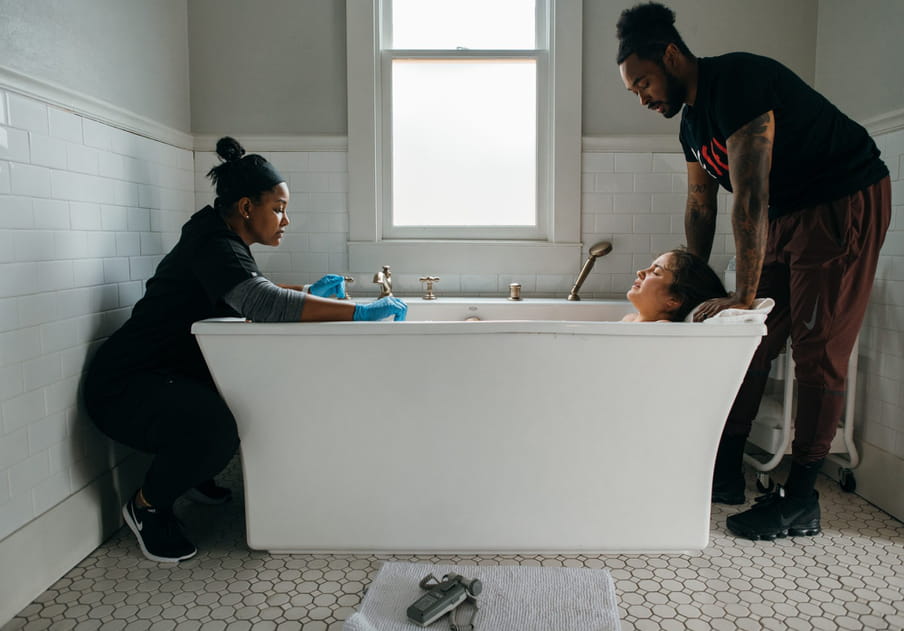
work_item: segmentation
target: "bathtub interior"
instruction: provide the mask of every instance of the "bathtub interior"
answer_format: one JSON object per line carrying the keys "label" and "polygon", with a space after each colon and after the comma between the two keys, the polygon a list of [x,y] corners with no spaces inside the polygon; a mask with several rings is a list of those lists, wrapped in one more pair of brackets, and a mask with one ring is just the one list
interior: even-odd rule
{"label": "bathtub interior", "polygon": [[[423,323],[454,322],[497,322],[501,321],[520,322],[620,322],[624,316],[635,310],[629,301],[616,299],[579,301],[569,301],[562,299],[535,299],[516,301],[500,298],[445,298],[428,301],[418,297],[402,297],[408,306],[407,322]],[[206,320],[201,327],[207,323],[234,324],[246,324],[246,319],[225,317]],[[267,323],[266,326],[293,325],[298,323]],[[371,300],[355,300],[354,302],[369,302]],[[317,323],[323,325],[337,323]],[[374,323],[356,323],[360,325]],[[221,331],[228,330],[220,327]]]}
{"label": "bathtub interior", "polygon": [[414,322],[493,321],[558,321],[581,322],[618,322],[627,314],[634,311],[631,303],[626,300],[569,301],[560,299],[533,299],[518,301],[494,298],[453,298],[429,301],[418,298],[404,299],[409,308],[407,320]]}

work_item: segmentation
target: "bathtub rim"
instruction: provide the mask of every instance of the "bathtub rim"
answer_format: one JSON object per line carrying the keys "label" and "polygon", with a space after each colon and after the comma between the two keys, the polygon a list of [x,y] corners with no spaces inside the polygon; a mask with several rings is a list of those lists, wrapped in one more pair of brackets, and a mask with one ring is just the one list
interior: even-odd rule
{"label": "bathtub rim", "polygon": [[196,336],[223,335],[284,335],[301,336],[346,335],[350,336],[423,335],[551,334],[662,337],[735,337],[762,336],[766,334],[765,324],[754,322],[727,324],[715,324],[675,322],[598,322],[555,320],[486,320],[476,321],[454,320],[389,322],[318,322],[260,323],[248,322],[241,318],[215,318],[195,322],[190,331]]}

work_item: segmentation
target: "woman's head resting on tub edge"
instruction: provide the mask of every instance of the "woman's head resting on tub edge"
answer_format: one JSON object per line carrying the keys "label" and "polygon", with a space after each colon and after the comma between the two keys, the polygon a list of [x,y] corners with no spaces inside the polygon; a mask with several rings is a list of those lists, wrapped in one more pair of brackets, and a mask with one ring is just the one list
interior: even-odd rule
{"label": "woman's head resting on tub edge", "polygon": [[223,162],[211,169],[207,174],[216,188],[214,207],[226,223],[249,245],[256,243],[273,246],[278,246],[289,223],[287,208],[290,195],[286,181],[266,159],[256,154],[246,154],[245,149],[232,137],[223,137],[217,142],[216,151]]}
{"label": "woman's head resting on tub edge", "polygon": [[661,254],[646,269],[638,270],[636,280],[627,293],[627,297],[638,312],[625,316],[624,321],[642,322],[647,321],[683,321],[692,310],[703,301],[716,297],[724,297],[727,293],[719,277],[704,260],[683,248],[677,248]]}

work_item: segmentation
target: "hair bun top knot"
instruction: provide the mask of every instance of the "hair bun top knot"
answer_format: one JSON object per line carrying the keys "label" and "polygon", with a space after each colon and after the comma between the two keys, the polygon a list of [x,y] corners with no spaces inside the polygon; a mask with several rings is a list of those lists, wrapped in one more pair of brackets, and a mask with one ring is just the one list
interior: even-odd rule
{"label": "hair bun top knot", "polygon": [[641,4],[623,12],[617,24],[617,37],[622,40],[641,34],[659,31],[673,26],[675,22],[675,15],[672,10],[661,4],[653,2]]}
{"label": "hair bun top knot", "polygon": [[245,150],[238,141],[229,136],[219,139],[216,145],[216,152],[224,161],[229,162],[239,160],[246,153]]}

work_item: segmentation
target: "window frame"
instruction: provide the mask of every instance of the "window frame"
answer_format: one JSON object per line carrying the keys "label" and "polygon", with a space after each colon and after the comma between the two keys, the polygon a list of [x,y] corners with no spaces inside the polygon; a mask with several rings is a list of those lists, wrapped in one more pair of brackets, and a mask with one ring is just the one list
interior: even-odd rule
{"label": "window frame", "polygon": [[[350,270],[365,270],[390,262],[396,269],[428,273],[453,270],[462,273],[526,273],[571,274],[580,258],[581,135],[581,0],[548,0],[549,36],[546,67],[549,90],[545,98],[538,98],[538,115],[547,120],[538,119],[538,151],[545,152],[546,160],[538,160],[537,185],[537,207],[543,232],[528,235],[477,227],[469,233],[415,236],[417,232],[384,234],[384,216],[389,193],[386,185],[386,125],[390,113],[384,99],[386,53],[380,49],[382,0],[347,0],[348,106],[348,158],[349,258]],[[396,55],[413,51],[393,51]]]}

